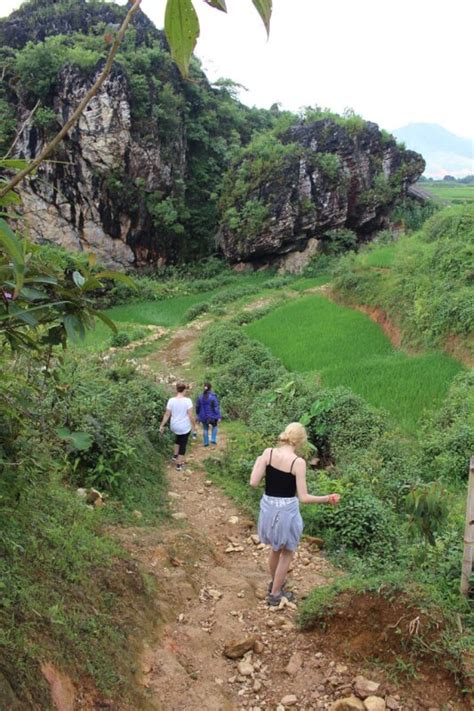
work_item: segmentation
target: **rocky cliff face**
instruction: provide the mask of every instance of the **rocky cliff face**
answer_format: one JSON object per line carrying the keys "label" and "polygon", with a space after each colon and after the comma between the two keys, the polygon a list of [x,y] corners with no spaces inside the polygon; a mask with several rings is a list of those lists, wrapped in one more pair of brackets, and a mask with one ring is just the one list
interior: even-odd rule
{"label": "rocky cliff face", "polygon": [[[326,242],[335,237],[338,230],[350,230],[362,241],[385,225],[387,217],[397,198],[406,194],[407,189],[422,173],[425,165],[421,155],[399,148],[394,139],[384,134],[372,123],[337,122],[331,119],[323,119],[307,125],[296,125],[283,134],[271,151],[276,155],[279,150],[280,159],[271,163],[271,170],[262,170],[256,175],[252,165],[260,158],[251,152],[235,167],[227,181],[238,186],[242,175],[251,176],[248,190],[238,189],[225,205],[226,209],[220,231],[220,243],[225,256],[232,261],[274,261],[294,252],[314,254],[316,240]],[[289,260],[291,269],[297,269],[305,261],[294,254]]]}
{"label": "rocky cliff face", "polygon": [[[173,195],[174,186],[184,175],[186,152],[184,130],[176,131],[173,140],[173,160],[162,157],[162,144],[159,139],[144,141],[134,138],[127,78],[120,69],[115,69],[94,98],[51,161],[41,166],[35,178],[24,184],[21,191],[25,218],[35,241],[57,243],[69,249],[93,252],[106,265],[123,267],[166,259],[166,251],[160,252],[160,245],[149,240],[154,231],[149,212],[136,187],[138,180],[143,194],[157,192],[163,195]],[[87,77],[73,66],[66,66],[61,73],[58,84],[59,90],[54,99],[54,110],[61,123],[66,121],[101,69]],[[46,133],[28,122],[17,146],[17,156],[32,158],[42,149]]]}
{"label": "rocky cliff face", "polygon": [[[170,56],[164,36],[141,11],[135,17],[118,54],[112,74],[51,159],[35,176],[21,187],[25,216],[33,237],[40,242],[53,242],[72,249],[94,251],[107,265],[118,266],[170,263],[202,257],[214,251],[218,220],[218,200],[230,150],[248,141],[253,131],[265,128],[272,122],[269,112],[250,109],[236,101],[226,86],[211,86],[195,60],[191,67],[191,81],[184,82]],[[103,39],[112,36],[126,12],[126,7],[100,0],[30,0],[9,17],[0,21],[0,69],[0,118],[7,117],[8,123],[0,121],[0,150],[7,150],[13,139],[12,123],[24,127],[16,148],[16,157],[33,158],[73,111],[100,71],[109,46]],[[33,106],[40,106],[31,116]]]}
{"label": "rocky cliff face", "polygon": [[[22,184],[23,211],[32,237],[39,242],[59,244],[68,248],[94,252],[105,265],[127,267],[183,261],[213,253],[218,230],[221,250],[230,261],[275,261],[290,253],[289,268],[297,270],[331,232],[345,227],[364,240],[382,226],[395,200],[423,172],[424,162],[417,154],[399,149],[392,138],[382,134],[374,124],[327,119],[307,124],[297,124],[277,138],[271,131],[277,119],[272,112],[244,107],[224,88],[211,87],[196,63],[192,68],[192,82],[183,82],[170,57],[163,35],[140,11],[117,58],[113,72],[49,162],[40,167],[36,176]],[[16,147],[16,156],[32,159],[69,116],[94,81],[103,64],[107,49],[103,37],[113,32],[125,14],[126,7],[98,0],[31,0],[0,23],[1,57],[6,57],[0,87],[0,115],[24,127]],[[223,177],[238,146],[247,146],[253,134],[257,136],[223,182]],[[0,124],[0,147],[8,147],[14,134]],[[32,117],[31,110],[36,104],[40,107]],[[222,217],[219,230],[219,200]]]}

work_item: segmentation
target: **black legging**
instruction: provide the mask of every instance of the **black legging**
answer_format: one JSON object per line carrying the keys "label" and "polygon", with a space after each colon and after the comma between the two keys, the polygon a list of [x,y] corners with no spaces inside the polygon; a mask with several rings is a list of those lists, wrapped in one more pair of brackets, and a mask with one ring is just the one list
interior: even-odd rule
{"label": "black legging", "polygon": [[184,434],[176,434],[175,439],[175,444],[179,446],[178,454],[182,456],[184,456],[186,451],[187,442],[190,434],[190,430],[188,433]]}

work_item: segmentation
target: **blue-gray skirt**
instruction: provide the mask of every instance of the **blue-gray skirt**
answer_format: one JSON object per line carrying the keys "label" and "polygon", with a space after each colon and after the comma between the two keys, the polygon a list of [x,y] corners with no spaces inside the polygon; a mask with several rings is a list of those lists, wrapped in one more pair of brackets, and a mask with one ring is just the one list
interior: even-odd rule
{"label": "blue-gray skirt", "polygon": [[260,512],[258,522],[258,535],[261,542],[271,546],[274,551],[284,548],[292,551],[296,550],[303,531],[303,522],[299,508],[299,501],[297,497],[285,498],[268,496],[264,494],[261,499],[260,504]]}

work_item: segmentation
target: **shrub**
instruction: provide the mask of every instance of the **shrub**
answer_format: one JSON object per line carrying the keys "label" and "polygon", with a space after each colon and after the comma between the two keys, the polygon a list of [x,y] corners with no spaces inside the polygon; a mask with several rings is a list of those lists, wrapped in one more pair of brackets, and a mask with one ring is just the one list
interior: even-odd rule
{"label": "shrub", "polygon": [[331,544],[339,548],[346,548],[365,553],[378,553],[382,557],[393,551],[399,526],[391,509],[379,499],[367,491],[356,489],[342,496],[340,503],[337,508],[322,506],[312,507],[304,517],[308,519],[306,528],[307,532],[330,537]]}
{"label": "shrub", "polygon": [[185,321],[191,321],[206,312],[209,311],[210,305],[208,302],[201,302],[191,307],[186,311],[185,316]]}
{"label": "shrub", "polygon": [[466,479],[469,471],[469,460],[474,450],[474,371],[468,371],[458,375],[454,379],[447,397],[439,411],[435,413],[426,421],[420,437],[421,451],[421,466],[427,477],[433,476],[433,474],[457,481]]}
{"label": "shrub", "polygon": [[291,275],[282,275],[276,276],[266,281],[261,286],[266,289],[278,289],[286,286],[290,284],[294,279]]}
{"label": "shrub", "polygon": [[302,417],[302,422],[307,426],[311,439],[325,459],[337,458],[343,452],[360,449],[367,449],[383,433],[386,423],[382,413],[346,388],[339,387],[332,389],[322,389],[319,394],[318,399],[313,402],[309,410]]}
{"label": "shrub", "polygon": [[111,346],[121,348],[119,347],[124,347],[130,344],[131,340],[128,334],[124,332],[119,331],[112,336],[111,341]]}
{"label": "shrub", "polygon": [[205,336],[199,343],[199,350],[204,360],[207,365],[222,365],[226,363],[230,353],[233,353],[246,339],[245,334],[236,326],[226,323],[213,325],[207,330]]}
{"label": "shrub", "polygon": [[351,229],[341,228],[326,231],[324,235],[324,250],[329,254],[338,255],[355,248],[358,241],[357,235]]}

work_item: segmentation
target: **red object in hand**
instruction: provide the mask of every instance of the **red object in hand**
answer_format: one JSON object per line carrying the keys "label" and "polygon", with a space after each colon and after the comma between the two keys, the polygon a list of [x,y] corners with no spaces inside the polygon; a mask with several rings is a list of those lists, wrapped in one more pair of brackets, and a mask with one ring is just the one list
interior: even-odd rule
{"label": "red object in hand", "polygon": [[340,494],[335,493],[330,495],[329,496],[329,502],[331,505],[335,505],[339,503],[340,499]]}

